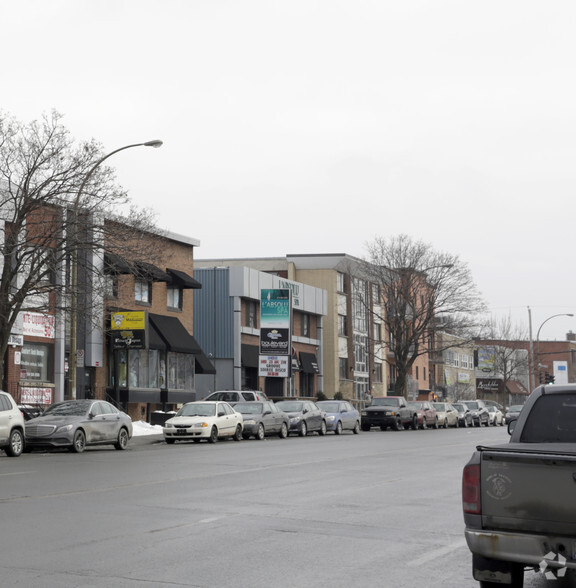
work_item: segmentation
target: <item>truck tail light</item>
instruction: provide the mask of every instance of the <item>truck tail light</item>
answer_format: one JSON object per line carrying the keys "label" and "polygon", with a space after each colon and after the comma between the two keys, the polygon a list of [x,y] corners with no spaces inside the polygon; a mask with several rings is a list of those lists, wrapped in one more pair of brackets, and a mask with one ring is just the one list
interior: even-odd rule
{"label": "truck tail light", "polygon": [[462,495],[463,509],[465,513],[476,514],[481,514],[480,472],[480,465],[478,464],[465,466],[462,479]]}

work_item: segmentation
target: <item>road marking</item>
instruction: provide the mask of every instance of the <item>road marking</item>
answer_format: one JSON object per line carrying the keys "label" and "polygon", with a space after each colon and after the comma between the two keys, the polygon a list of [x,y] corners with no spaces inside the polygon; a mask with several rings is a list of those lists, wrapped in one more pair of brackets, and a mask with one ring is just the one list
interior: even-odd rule
{"label": "road marking", "polygon": [[5,476],[13,476],[18,475],[33,474],[37,472],[33,471],[24,471],[22,472],[0,473],[0,477]]}
{"label": "road marking", "polygon": [[417,567],[425,564],[437,558],[448,554],[467,546],[464,537],[458,540],[458,541],[435,550],[431,551],[417,559],[409,561],[407,565],[410,567]]}

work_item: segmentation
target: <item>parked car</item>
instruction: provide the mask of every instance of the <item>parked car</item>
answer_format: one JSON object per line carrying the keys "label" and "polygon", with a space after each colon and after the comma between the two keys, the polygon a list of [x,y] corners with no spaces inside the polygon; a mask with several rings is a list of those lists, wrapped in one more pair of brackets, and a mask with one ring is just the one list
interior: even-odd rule
{"label": "parked car", "polygon": [[418,427],[422,429],[426,429],[430,427],[437,429],[439,425],[438,420],[437,412],[430,402],[426,401],[411,401],[407,403],[409,407],[415,410],[418,416]]}
{"label": "parked car", "polygon": [[316,431],[321,435],[325,435],[327,431],[327,427],[326,416],[323,410],[318,407],[314,402],[297,400],[286,400],[275,403],[278,408],[288,414],[290,421],[289,433],[296,433],[301,436],[305,436],[310,432]]}
{"label": "parked car", "polygon": [[508,424],[512,421],[517,419],[523,407],[523,405],[513,405],[509,407],[508,407],[505,414],[505,423]]}
{"label": "parked car", "polygon": [[495,401],[491,400],[484,400],[484,402],[487,407],[490,406],[494,406],[499,409],[503,414],[505,411],[504,407],[499,403]]}
{"label": "parked car", "polygon": [[357,434],[360,432],[360,412],[352,406],[348,401],[340,400],[317,401],[316,405],[326,413],[326,423],[328,431],[332,431],[338,435],[346,430],[350,430]]}
{"label": "parked car", "polygon": [[460,403],[453,403],[454,409],[455,407],[458,412],[459,427],[472,427],[474,424],[473,416],[469,408],[463,403],[459,402]]}
{"label": "parked car", "polygon": [[127,446],[133,431],[131,418],[108,402],[100,400],[70,400],[57,403],[50,406],[39,416],[31,419],[25,423],[25,438],[27,449],[40,448],[54,448],[65,447],[77,453],[83,452],[87,446],[112,444],[117,450],[124,450]]}
{"label": "parked car", "polygon": [[492,405],[488,405],[487,408],[490,418],[490,424],[495,426],[499,426],[504,425],[504,416],[500,410],[496,406]]}
{"label": "parked car", "polygon": [[451,427],[458,427],[459,422],[458,415],[458,411],[453,407],[451,403],[443,402],[435,402],[431,404],[436,410],[438,418],[439,426],[446,428]]}
{"label": "parked car", "polygon": [[242,414],[243,418],[243,428],[242,435],[244,439],[252,437],[262,441],[267,435],[278,435],[281,439],[287,438],[290,424],[289,416],[278,408],[277,405],[270,401],[259,402],[258,400],[252,402],[239,402],[232,405],[234,410]]}
{"label": "parked car", "polygon": [[485,404],[482,400],[475,400],[473,401],[462,401],[462,404],[465,404],[469,409],[472,415],[474,424],[476,426],[480,426],[482,425],[489,426],[489,414],[487,408]]}
{"label": "parked car", "polygon": [[11,395],[3,391],[0,391],[0,449],[3,449],[8,457],[16,457],[20,456],[24,449],[25,445],[24,422],[25,423],[24,417],[15,402]]}
{"label": "parked car", "polygon": [[184,404],[178,411],[175,416],[167,420],[163,427],[163,434],[167,444],[173,444],[178,440],[191,440],[198,442],[205,438],[209,443],[215,443],[218,439],[230,437],[237,441],[242,440],[243,424],[243,418],[242,414],[234,410],[232,406],[226,402],[214,401],[197,401]]}
{"label": "parked car", "polygon": [[368,431],[374,426],[378,427],[383,431],[390,427],[395,430],[400,430],[405,427],[418,428],[418,415],[414,409],[408,407],[406,399],[402,396],[385,396],[383,397],[374,397],[370,405],[365,408],[361,414],[361,427],[363,431]]}
{"label": "parked car", "polygon": [[263,401],[268,400],[267,396],[263,392],[255,391],[243,391],[227,390],[225,391],[215,391],[204,398],[203,401],[222,401],[232,403],[246,401]]}

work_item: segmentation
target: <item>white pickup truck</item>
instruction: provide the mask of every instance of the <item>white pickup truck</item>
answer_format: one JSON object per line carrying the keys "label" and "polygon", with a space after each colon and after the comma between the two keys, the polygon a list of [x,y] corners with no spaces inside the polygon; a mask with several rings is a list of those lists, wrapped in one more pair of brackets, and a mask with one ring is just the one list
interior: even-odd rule
{"label": "white pickup truck", "polygon": [[523,586],[525,568],[529,568],[551,579],[563,577],[569,570],[576,570],[576,385],[547,385],[536,388],[527,400],[517,420],[509,422],[510,443],[489,447],[479,446],[463,470],[462,493],[466,540],[472,555],[473,577],[485,588],[507,585],[519,588]]}

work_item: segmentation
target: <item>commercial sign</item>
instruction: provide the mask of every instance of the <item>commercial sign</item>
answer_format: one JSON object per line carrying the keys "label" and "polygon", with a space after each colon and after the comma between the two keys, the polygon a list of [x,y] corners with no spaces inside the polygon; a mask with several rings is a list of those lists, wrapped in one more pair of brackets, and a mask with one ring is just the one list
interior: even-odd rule
{"label": "commercial sign", "polygon": [[147,318],[146,311],[127,311],[111,314],[112,348],[145,348],[146,340]]}
{"label": "commercial sign", "polygon": [[292,313],[291,294],[291,290],[287,289],[261,289],[260,316],[260,346],[259,351],[260,355],[271,356],[283,355],[284,356],[290,356],[292,351],[291,338],[291,318]]}
{"label": "commercial sign", "polygon": [[22,313],[22,320],[23,336],[33,336],[54,339],[55,337],[55,319],[54,315],[47,315],[39,313],[29,312]]}
{"label": "commercial sign", "polygon": [[264,377],[281,377],[286,378],[290,377],[290,366],[291,358],[288,356],[260,356],[259,361],[259,376]]}
{"label": "commercial sign", "polygon": [[49,387],[20,387],[21,399],[21,404],[45,405],[49,405],[53,403],[53,389]]}

